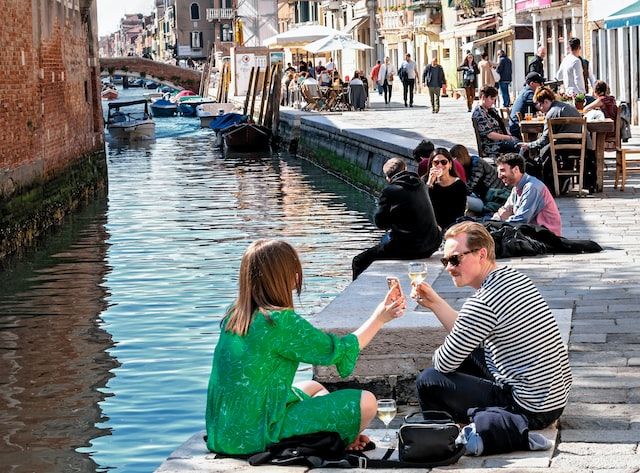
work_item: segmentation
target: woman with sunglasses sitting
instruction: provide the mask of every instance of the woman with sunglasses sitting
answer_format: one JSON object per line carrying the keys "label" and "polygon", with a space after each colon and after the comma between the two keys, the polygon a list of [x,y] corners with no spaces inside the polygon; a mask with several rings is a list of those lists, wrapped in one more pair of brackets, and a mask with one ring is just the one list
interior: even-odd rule
{"label": "woman with sunglasses sitting", "polygon": [[447,149],[443,148],[436,148],[432,154],[428,175],[423,177],[429,189],[429,193],[438,225],[443,230],[447,228],[465,213],[467,198],[467,189],[465,183],[459,178],[455,168],[453,158]]}
{"label": "woman with sunglasses sitting", "polygon": [[[447,411],[457,422],[468,423],[471,415],[475,426],[480,429],[488,423],[477,420],[480,415],[501,416],[523,422],[532,430],[545,428],[560,417],[567,402],[572,379],[567,350],[562,340],[558,326],[548,305],[530,279],[523,274],[509,267],[497,267],[494,240],[482,224],[472,222],[462,222],[449,228],[445,235],[444,256],[441,260],[456,287],[470,286],[477,291],[464,302],[460,311],[455,311],[428,283],[412,284],[412,295],[419,304],[433,311],[448,333],[443,343],[433,354],[433,367],[423,371],[416,380],[421,409]],[[485,438],[484,453],[496,452],[501,447],[493,443],[499,436],[495,432]],[[526,445],[527,439],[519,435],[508,444],[513,449],[534,449],[535,445]],[[502,435],[510,436],[511,432],[507,429]],[[467,410],[479,408],[470,414]],[[503,445],[501,451],[510,451]]]}

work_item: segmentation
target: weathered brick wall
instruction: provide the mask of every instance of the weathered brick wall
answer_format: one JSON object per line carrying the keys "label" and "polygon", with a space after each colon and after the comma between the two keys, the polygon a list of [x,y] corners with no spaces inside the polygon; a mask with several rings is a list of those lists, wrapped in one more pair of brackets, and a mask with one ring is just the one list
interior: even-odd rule
{"label": "weathered brick wall", "polygon": [[198,92],[202,74],[198,71],[192,69],[188,69],[139,57],[118,57],[114,58],[100,58],[100,68],[103,75],[111,70],[116,74],[126,72],[131,75],[138,76],[143,73],[147,79],[152,79],[167,85],[189,89]]}
{"label": "weathered brick wall", "polygon": [[[2,141],[0,148],[0,170],[5,176],[13,171],[14,188],[30,184],[32,173],[42,172],[43,179],[86,154],[103,148],[103,129],[99,91],[99,78],[95,68],[89,67],[89,43],[94,38],[88,38],[86,25],[81,18],[81,12],[76,9],[65,9],[62,4],[54,0],[37,1],[11,0],[0,0],[0,10],[3,14],[3,25],[0,29],[0,43],[3,49],[0,60],[0,134]],[[0,198],[12,193],[5,183],[4,189],[0,186]],[[38,170],[18,172],[18,168],[35,166]]]}
{"label": "weathered brick wall", "polygon": [[87,188],[105,187],[106,175],[98,177],[105,169],[98,156],[104,157],[103,127],[97,54],[96,6],[93,0],[58,1],[54,0],[0,0],[0,10],[3,16],[0,38],[0,255],[16,247],[15,239],[30,240],[78,205],[79,195],[87,196]]}

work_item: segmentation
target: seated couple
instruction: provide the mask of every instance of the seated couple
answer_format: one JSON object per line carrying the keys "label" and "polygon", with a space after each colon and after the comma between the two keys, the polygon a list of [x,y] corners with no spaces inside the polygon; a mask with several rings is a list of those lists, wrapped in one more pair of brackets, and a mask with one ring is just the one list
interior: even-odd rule
{"label": "seated couple", "polygon": [[[403,315],[407,301],[394,289],[390,290],[365,323],[352,333],[342,337],[320,331],[294,312],[291,291],[301,291],[302,269],[296,251],[283,241],[258,240],[248,248],[241,262],[239,295],[222,322],[220,338],[215,349],[206,409],[207,445],[209,451],[228,454],[247,454],[264,451],[266,447],[287,437],[324,431],[337,432],[352,449],[361,450],[369,439],[361,433],[376,414],[376,397],[370,392],[352,389],[329,392],[318,382],[292,383],[299,362],[336,366],[341,376],[348,376],[354,368],[360,351],[386,323]],[[443,262],[457,287],[470,286],[477,290],[457,313],[426,282],[413,287],[412,295],[422,305],[432,310],[449,333],[434,356],[434,367],[424,371],[416,381],[422,409],[446,410],[459,422],[468,423],[467,409],[497,406],[510,409],[533,429],[543,428],[557,419],[566,405],[571,379],[567,353],[551,311],[531,280],[509,267],[496,267],[493,240],[481,223],[463,222],[447,230]]]}

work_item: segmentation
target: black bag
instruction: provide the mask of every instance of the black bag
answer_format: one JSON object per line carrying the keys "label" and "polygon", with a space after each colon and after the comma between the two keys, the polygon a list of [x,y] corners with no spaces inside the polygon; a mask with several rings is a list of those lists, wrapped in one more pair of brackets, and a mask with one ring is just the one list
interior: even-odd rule
{"label": "black bag", "polygon": [[404,423],[399,430],[399,458],[401,462],[428,464],[432,467],[448,465],[456,462],[462,455],[464,451],[464,445],[457,445],[456,440],[461,430],[448,413],[440,411],[425,411],[412,414],[406,417]]}
{"label": "black bag", "polygon": [[319,432],[309,434],[290,437],[268,447],[266,451],[255,454],[248,458],[249,464],[253,466],[267,464],[283,466],[292,465],[301,465],[313,468],[349,468],[353,467],[345,450],[346,446],[338,433],[332,432]]}

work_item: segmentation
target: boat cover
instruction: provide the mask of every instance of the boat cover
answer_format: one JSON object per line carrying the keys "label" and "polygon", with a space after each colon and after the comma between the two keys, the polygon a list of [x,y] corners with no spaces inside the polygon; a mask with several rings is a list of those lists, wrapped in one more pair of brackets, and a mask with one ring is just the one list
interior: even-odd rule
{"label": "boat cover", "polygon": [[246,115],[231,112],[214,118],[210,123],[210,128],[217,132],[236,124],[243,123],[248,121],[248,116]]}

